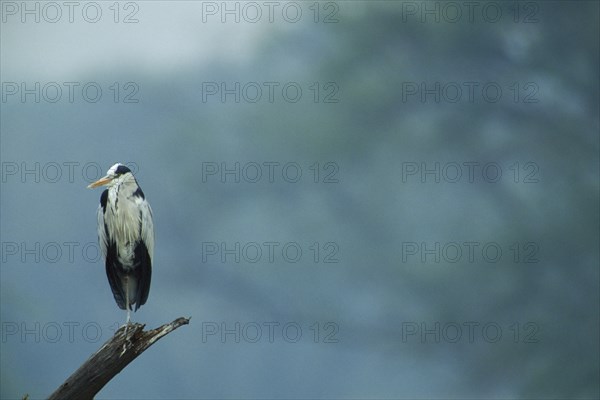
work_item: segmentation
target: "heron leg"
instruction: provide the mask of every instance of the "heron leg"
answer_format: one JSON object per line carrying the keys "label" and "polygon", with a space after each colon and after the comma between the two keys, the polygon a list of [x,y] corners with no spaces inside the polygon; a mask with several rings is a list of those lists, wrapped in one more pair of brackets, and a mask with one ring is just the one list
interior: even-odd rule
{"label": "heron leg", "polygon": [[121,354],[122,356],[126,351],[127,346],[126,344],[128,340],[127,337],[127,332],[128,326],[130,322],[130,313],[129,292],[129,281],[128,277],[125,277],[125,303],[127,312],[127,316],[124,333],[125,340]]}
{"label": "heron leg", "polygon": [[126,325],[124,333],[125,338],[127,338],[127,329],[130,322],[130,307],[129,300],[128,279],[129,278],[125,277],[125,303],[127,312]]}
{"label": "heron leg", "polygon": [[127,317],[126,324],[128,325],[130,322],[130,313],[131,309],[129,295],[129,278],[127,277],[125,277],[125,293],[126,303]]}

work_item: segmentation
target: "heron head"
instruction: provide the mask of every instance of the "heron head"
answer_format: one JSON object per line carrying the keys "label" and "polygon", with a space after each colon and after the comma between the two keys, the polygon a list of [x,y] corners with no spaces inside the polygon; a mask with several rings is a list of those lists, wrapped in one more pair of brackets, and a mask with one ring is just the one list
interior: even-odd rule
{"label": "heron head", "polygon": [[101,186],[111,186],[115,184],[118,180],[121,177],[128,173],[131,174],[131,170],[126,166],[120,163],[117,163],[108,169],[106,176],[103,177],[87,186],[87,188],[95,188]]}

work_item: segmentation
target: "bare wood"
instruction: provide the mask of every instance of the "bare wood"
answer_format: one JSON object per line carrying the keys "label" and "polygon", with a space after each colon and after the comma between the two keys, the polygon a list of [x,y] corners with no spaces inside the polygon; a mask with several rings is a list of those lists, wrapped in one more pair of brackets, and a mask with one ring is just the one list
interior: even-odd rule
{"label": "bare wood", "polygon": [[[180,317],[172,322],[148,331],[143,331],[145,325],[136,323],[121,327],[114,336],[110,339],[66,380],[55,392],[50,395],[49,400],[64,399],[91,399],[115,376],[143,352],[158,340],[181,326],[189,323],[189,318]],[[127,331],[125,337],[125,327]]]}

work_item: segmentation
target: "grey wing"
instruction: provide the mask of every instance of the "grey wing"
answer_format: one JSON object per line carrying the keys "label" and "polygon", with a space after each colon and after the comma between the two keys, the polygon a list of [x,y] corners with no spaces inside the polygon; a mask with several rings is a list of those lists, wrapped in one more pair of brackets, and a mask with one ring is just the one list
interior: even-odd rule
{"label": "grey wing", "polygon": [[107,206],[108,190],[105,190],[101,196],[100,205],[97,211],[97,219],[98,225],[97,227],[99,246],[105,261],[106,272],[114,298],[119,308],[126,309],[125,298],[125,294],[118,271],[117,266],[119,264],[118,259],[116,246],[113,239],[110,238],[107,230],[107,226],[105,222],[104,215]]}
{"label": "grey wing", "polygon": [[151,262],[153,258],[154,242],[154,231],[152,210],[149,204],[145,199],[141,199],[140,203],[141,219],[141,237],[146,246]]}
{"label": "grey wing", "polygon": [[101,204],[97,211],[97,220],[98,224],[97,228],[99,245],[104,259],[107,260],[108,239],[105,222],[104,221],[104,210]]}
{"label": "grey wing", "polygon": [[150,288],[152,271],[152,263],[154,243],[154,234],[152,210],[146,200],[138,197],[138,205],[140,209],[141,241],[136,247],[136,259],[139,261],[138,268],[136,268],[136,277],[138,280],[138,286],[137,293],[135,297],[136,311],[141,305],[145,304],[148,297]]}

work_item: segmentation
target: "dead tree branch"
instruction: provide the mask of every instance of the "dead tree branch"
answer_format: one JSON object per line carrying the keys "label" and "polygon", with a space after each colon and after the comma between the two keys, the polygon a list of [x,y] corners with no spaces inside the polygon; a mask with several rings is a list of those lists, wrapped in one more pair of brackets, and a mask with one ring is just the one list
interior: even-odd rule
{"label": "dead tree branch", "polygon": [[66,380],[55,392],[50,395],[49,400],[64,399],[91,399],[115,376],[143,352],[158,340],[181,326],[189,323],[189,318],[180,317],[172,322],[148,331],[143,331],[145,324],[128,324],[125,337],[125,326],[121,327],[114,336],[110,339]]}

